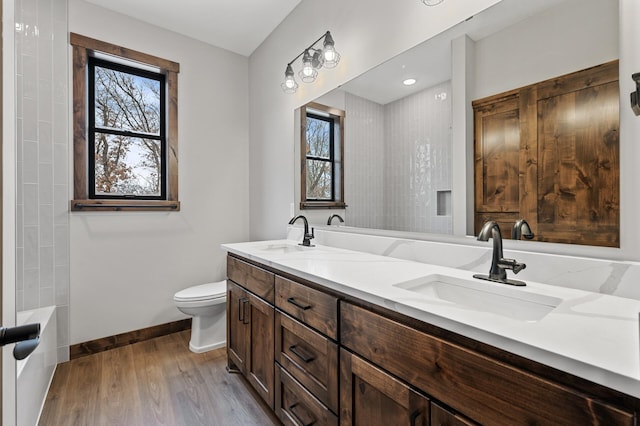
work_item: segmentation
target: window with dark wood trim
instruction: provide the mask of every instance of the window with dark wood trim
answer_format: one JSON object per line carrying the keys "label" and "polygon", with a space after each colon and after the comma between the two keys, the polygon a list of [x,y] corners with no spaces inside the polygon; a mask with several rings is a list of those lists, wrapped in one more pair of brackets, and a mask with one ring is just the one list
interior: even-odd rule
{"label": "window with dark wood trim", "polygon": [[103,211],[126,210],[144,211],[159,210],[179,211],[178,182],[177,76],[180,64],[174,62],[76,34],[71,32],[70,39],[73,49],[74,184],[74,199],[70,202],[73,211]]}
{"label": "window with dark wood trim", "polygon": [[315,103],[309,103],[301,108],[301,209],[320,208],[345,208],[344,195],[344,121],[345,115],[344,111]]}

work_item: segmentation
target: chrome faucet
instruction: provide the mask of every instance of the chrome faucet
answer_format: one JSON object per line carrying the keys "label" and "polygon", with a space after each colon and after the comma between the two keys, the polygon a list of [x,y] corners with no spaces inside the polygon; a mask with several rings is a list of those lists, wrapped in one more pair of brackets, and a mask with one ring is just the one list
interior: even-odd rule
{"label": "chrome faucet", "polygon": [[529,240],[533,239],[535,236],[528,223],[524,219],[520,219],[514,223],[512,231],[512,239],[519,240],[523,237]]}
{"label": "chrome faucet", "polygon": [[327,221],[327,225],[329,225],[329,227],[332,223],[332,221],[335,217],[336,218],[338,219],[340,223],[344,223],[344,222],[343,218],[339,215],[338,214],[334,214],[330,216]]}
{"label": "chrome faucet", "polygon": [[527,266],[523,263],[519,263],[514,259],[506,259],[503,257],[502,238],[499,226],[495,221],[488,221],[483,226],[477,238],[479,241],[488,241],[491,237],[493,241],[493,247],[492,260],[489,275],[479,274],[472,275],[475,278],[517,286],[525,286],[526,284],[522,281],[507,279],[506,269],[510,269],[516,274]]}
{"label": "chrome faucet", "polygon": [[294,224],[298,219],[302,219],[304,223],[304,235],[302,243],[298,244],[304,246],[309,247],[313,247],[315,246],[310,243],[310,240],[314,238],[314,231],[313,227],[311,233],[309,233],[309,227],[308,222],[305,216],[301,215],[298,215],[291,219],[289,222],[290,225]]}

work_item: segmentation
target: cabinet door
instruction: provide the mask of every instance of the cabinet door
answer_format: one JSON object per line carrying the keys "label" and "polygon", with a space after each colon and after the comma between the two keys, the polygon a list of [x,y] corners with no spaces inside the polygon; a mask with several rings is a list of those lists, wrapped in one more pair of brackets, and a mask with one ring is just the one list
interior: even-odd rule
{"label": "cabinet door", "polygon": [[518,213],[520,208],[520,193],[519,182],[520,160],[520,122],[519,99],[516,95],[503,99],[488,105],[476,106],[475,117],[475,206],[477,213]]}
{"label": "cabinet door", "polygon": [[429,410],[429,400],[411,389],[405,384],[359,357],[341,348],[341,370],[340,393],[341,405],[340,422],[342,426],[351,425],[381,426],[394,425],[428,426],[430,421]]}
{"label": "cabinet door", "polygon": [[236,369],[241,373],[246,374],[246,362],[248,342],[249,321],[248,302],[249,304],[248,294],[243,288],[237,285],[230,280],[227,280],[227,351],[230,371]]}
{"label": "cabinet door", "polygon": [[[538,100],[538,137],[539,143],[538,174],[538,239],[545,241],[615,247],[619,247],[620,196],[619,141],[619,87],[618,80],[582,88],[571,92],[550,93],[548,98]],[[566,84],[572,84],[568,78]]]}
{"label": "cabinet door", "polygon": [[246,376],[248,380],[257,392],[272,409],[274,408],[274,330],[275,312],[274,307],[251,293],[247,293],[249,300],[248,306],[249,326],[249,341],[248,356],[246,362]]}

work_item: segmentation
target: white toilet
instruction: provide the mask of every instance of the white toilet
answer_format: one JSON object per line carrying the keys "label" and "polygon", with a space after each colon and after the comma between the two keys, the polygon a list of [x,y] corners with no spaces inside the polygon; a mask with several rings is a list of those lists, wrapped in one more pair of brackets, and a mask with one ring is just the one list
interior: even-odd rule
{"label": "white toilet", "polygon": [[192,322],[191,337],[189,347],[192,352],[201,353],[225,346],[226,342],[226,280],[189,287],[174,294],[174,301],[178,309],[182,312],[193,317]]}

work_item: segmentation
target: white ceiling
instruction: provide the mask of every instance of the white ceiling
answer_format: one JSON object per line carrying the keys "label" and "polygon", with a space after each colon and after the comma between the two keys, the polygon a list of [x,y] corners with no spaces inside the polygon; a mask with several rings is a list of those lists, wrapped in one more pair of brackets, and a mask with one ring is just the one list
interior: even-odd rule
{"label": "white ceiling", "polygon": [[140,20],[246,56],[250,55],[302,0],[86,0],[86,1]]}
{"label": "white ceiling", "polygon": [[[534,15],[569,0],[540,0],[523,2],[522,0],[504,0],[494,6],[376,67],[341,86],[342,90],[383,105],[451,79],[451,44],[453,40],[465,34],[476,41]],[[403,86],[402,81],[409,77],[417,79],[417,83],[412,86]]]}

